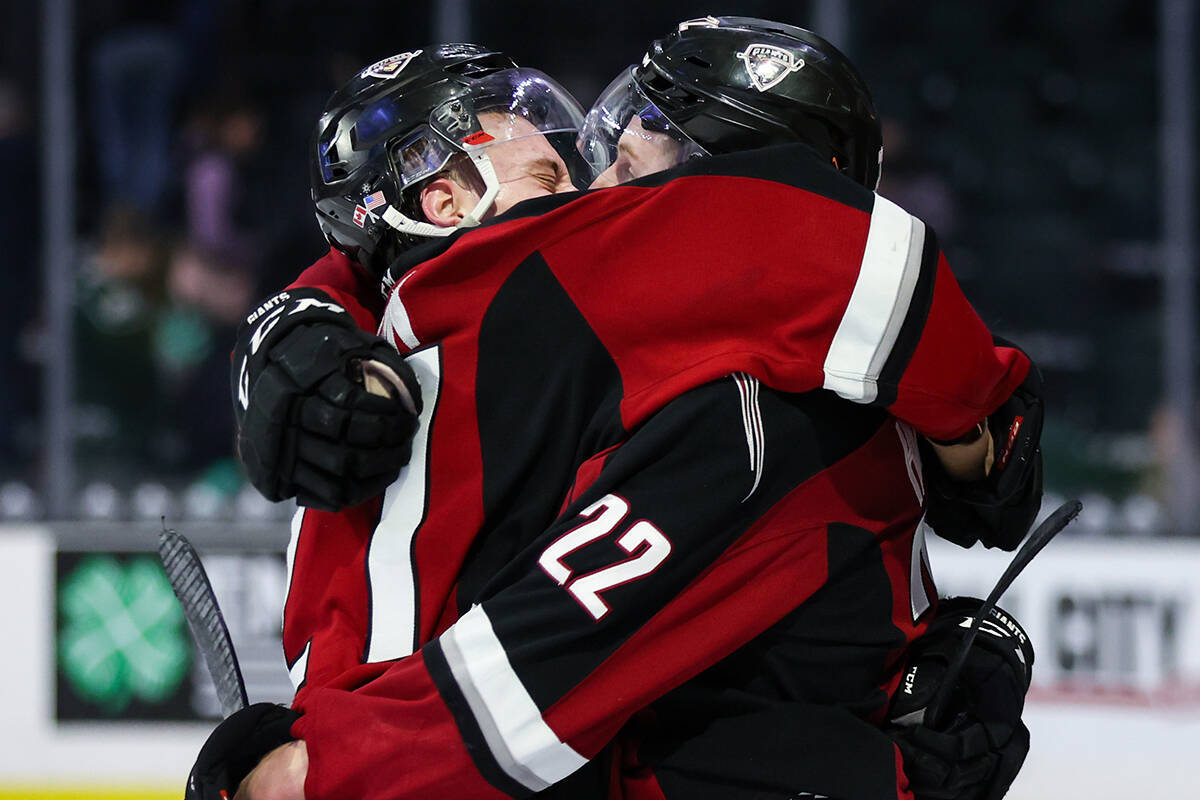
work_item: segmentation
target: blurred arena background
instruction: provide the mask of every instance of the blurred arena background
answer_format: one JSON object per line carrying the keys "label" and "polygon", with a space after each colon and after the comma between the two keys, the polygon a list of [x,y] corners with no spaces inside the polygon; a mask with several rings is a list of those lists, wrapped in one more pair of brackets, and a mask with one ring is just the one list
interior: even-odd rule
{"label": "blurred arena background", "polygon": [[[1200,484],[1196,453],[1196,77],[1200,67],[1193,0],[1024,1],[646,0],[598,5],[535,0],[327,3],[314,0],[44,0],[36,4],[0,0],[0,277],[0,598],[4,604],[0,674],[7,722],[0,733],[0,798],[163,798],[180,796],[188,767],[216,716],[215,698],[151,554],[160,517],[189,535],[203,552],[243,656],[252,699],[286,700],[290,691],[277,644],[288,522],[293,508],[265,502],[242,480],[231,454],[228,354],[237,320],[254,299],[285,283],[324,251],[308,198],[306,149],[312,126],[327,95],[366,62],[437,41],[478,40],[555,76],[587,106],[613,75],[680,20],[710,14],[760,15],[813,28],[848,53],[866,76],[886,125],[882,193],[934,225],[969,298],[992,329],[1024,345],[1045,370],[1049,411],[1044,439],[1048,511],[1069,496],[1084,500],[1084,515],[1021,576],[1005,603],[1028,627],[1038,652],[1029,716],[1034,748],[1010,798],[1200,797],[1187,750],[1200,732]],[[932,566],[943,591],[983,594],[1007,561],[1007,555],[935,545]]]}

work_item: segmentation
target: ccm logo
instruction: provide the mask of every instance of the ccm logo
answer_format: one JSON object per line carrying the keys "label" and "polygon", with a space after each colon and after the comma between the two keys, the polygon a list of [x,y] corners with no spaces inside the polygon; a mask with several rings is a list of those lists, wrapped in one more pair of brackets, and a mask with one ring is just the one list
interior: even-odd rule
{"label": "ccm logo", "polygon": [[912,695],[914,687],[916,674],[918,670],[918,666],[913,666],[905,676],[904,681],[904,693],[908,695]]}

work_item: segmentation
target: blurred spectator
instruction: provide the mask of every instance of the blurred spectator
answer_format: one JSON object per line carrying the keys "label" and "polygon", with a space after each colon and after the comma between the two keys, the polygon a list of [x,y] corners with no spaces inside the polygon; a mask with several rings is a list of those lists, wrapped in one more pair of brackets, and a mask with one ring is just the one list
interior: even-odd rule
{"label": "blurred spectator", "polygon": [[167,277],[168,306],[157,330],[156,355],[164,377],[164,405],[170,409],[168,423],[173,469],[191,474],[200,471],[222,491],[232,492],[241,486],[232,457],[233,421],[230,399],[229,354],[239,320],[255,298],[255,279],[244,258],[235,250],[222,250],[193,241],[177,247],[170,258]]}
{"label": "blurred spectator", "polygon": [[105,214],[97,247],[83,265],[78,283],[75,334],[76,382],[76,452],[85,477],[91,472],[127,471],[133,464],[150,464],[154,461],[155,443],[163,411],[153,349],[154,334],[163,301],[164,249],[161,236],[144,214],[130,206],[118,206]]}
{"label": "blurred spectator", "polygon": [[0,294],[0,365],[0,461],[4,465],[5,477],[15,477],[28,466],[30,448],[20,443],[22,429],[30,428],[38,393],[38,374],[26,356],[39,293],[39,273],[36,260],[36,243],[31,233],[39,229],[41,204],[37,171],[38,159],[25,98],[13,78],[0,75],[0,172],[14,190],[0,193],[0,276],[5,288]]}
{"label": "blurred spectator", "polygon": [[122,14],[133,16],[138,21],[115,25],[95,41],[88,60],[91,83],[89,95],[102,187],[102,201],[107,204],[129,204],[146,214],[157,214],[166,195],[170,177],[173,116],[184,66],[173,16],[173,3],[158,3],[147,9],[145,4],[113,4],[110,13],[119,21]]}
{"label": "blurred spectator", "polygon": [[83,481],[101,478],[122,488],[149,477],[182,487],[196,476],[230,495],[242,486],[232,459],[233,422],[229,398],[229,352],[238,320],[254,298],[254,276],[238,253],[191,242],[168,248],[161,233],[141,213],[127,206],[108,213],[95,254],[85,264],[78,291],[77,340],[77,451]]}
{"label": "blurred spectator", "polygon": [[185,168],[185,208],[187,232],[193,242],[216,251],[249,251],[255,246],[252,216],[248,209],[245,170],[250,157],[259,149],[264,121],[260,109],[248,99],[229,96],[219,99],[192,117],[189,127],[187,147],[190,151]]}

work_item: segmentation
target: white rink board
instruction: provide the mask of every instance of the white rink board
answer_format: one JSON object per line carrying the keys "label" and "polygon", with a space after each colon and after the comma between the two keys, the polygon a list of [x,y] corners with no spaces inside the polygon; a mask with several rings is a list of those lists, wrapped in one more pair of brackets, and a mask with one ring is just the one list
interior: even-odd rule
{"label": "white rink board", "polygon": [[54,718],[53,615],[54,541],[50,531],[34,526],[0,526],[0,558],[5,578],[0,584],[0,606],[7,610],[0,618],[0,640],[7,644],[7,656],[0,660],[0,684],[4,692],[5,724],[0,727],[0,786],[56,782],[111,785],[148,784],[176,785],[182,790],[187,773],[211,726],[207,724],[121,723],[57,725]]}
{"label": "white rink board", "polygon": [[[1008,796],[1009,800],[1057,800],[1061,798],[1120,800],[1131,797],[1200,798],[1200,778],[1194,769],[1195,745],[1200,737],[1200,544],[1174,541],[1115,541],[1071,539],[1069,532],[1050,544],[1021,574],[1000,603],[1024,625],[1035,647],[1034,685],[1025,715],[1032,742],[1026,765]],[[1013,555],[976,546],[970,552],[930,537],[930,560],[940,593],[986,595]]]}
{"label": "white rink board", "polygon": [[[1200,543],[1076,541],[1064,538],[1051,544],[1016,582],[1005,604],[1026,626],[1037,649],[1034,696],[1026,713],[1034,744],[1025,769],[1009,796],[1013,800],[1058,800],[1075,796],[1099,800],[1133,797],[1200,798],[1200,782],[1193,775],[1194,743],[1200,740],[1200,613]],[[52,604],[54,545],[51,532],[36,525],[0,526],[0,563],[5,566],[0,598],[6,611],[0,618],[0,631],[8,653],[0,662],[7,724],[0,726],[0,785],[61,783],[182,786],[182,782],[208,730],[209,724],[120,723],[55,725],[54,708]],[[970,552],[933,540],[930,551],[933,570],[942,592],[985,594],[1011,555],[977,549]]]}

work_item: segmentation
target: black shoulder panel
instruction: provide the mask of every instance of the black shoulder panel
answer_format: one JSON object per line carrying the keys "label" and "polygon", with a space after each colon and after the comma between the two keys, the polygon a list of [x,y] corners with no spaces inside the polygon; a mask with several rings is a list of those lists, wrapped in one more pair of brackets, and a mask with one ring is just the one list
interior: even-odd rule
{"label": "black shoulder panel", "polygon": [[480,330],[476,388],[476,399],[483,468],[483,494],[485,522],[460,583],[459,598],[465,610],[475,591],[555,519],[580,463],[625,436],[620,423],[621,376],[613,360],[540,255],[535,253],[517,268],[498,291],[484,317]]}

